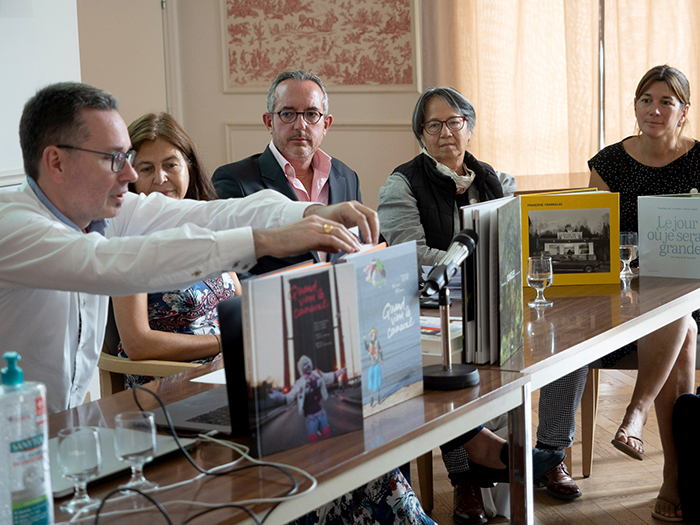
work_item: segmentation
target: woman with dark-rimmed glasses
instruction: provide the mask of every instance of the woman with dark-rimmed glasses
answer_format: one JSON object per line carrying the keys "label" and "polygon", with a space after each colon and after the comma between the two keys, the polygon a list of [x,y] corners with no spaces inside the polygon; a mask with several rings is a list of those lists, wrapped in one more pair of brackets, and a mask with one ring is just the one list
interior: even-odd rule
{"label": "woman with dark-rimmed glasses", "polygon": [[[417,241],[418,263],[423,266],[434,266],[445,254],[452,239],[461,229],[459,207],[502,197],[515,191],[515,181],[511,176],[503,174],[499,176],[491,166],[478,160],[466,150],[474,130],[476,118],[473,106],[461,93],[451,87],[434,87],[428,89],[420,96],[413,113],[412,123],[413,131],[422,148],[422,153],[393,170],[386,183],[380,190],[378,211],[382,233],[388,244],[393,245],[413,240]],[[504,440],[481,426],[441,446],[444,462],[454,489],[453,520],[462,525],[482,524],[487,522],[487,516],[479,487],[488,485],[487,481],[506,481],[507,449]],[[557,469],[565,455],[559,450],[534,449],[533,464],[536,479]]]}
{"label": "woman with dark-rimmed glasses", "polygon": [[[460,93],[451,87],[431,87],[420,96],[413,113],[412,123],[413,131],[422,148],[422,153],[410,161],[395,168],[384,186],[380,189],[378,210],[383,236],[391,246],[416,239],[419,265],[430,266],[436,264],[445,253],[454,235],[460,231],[459,208],[466,205],[502,197],[504,193],[499,177],[491,166],[478,160],[466,150],[472,136],[476,120],[474,106]],[[514,187],[512,176],[508,182]]]}

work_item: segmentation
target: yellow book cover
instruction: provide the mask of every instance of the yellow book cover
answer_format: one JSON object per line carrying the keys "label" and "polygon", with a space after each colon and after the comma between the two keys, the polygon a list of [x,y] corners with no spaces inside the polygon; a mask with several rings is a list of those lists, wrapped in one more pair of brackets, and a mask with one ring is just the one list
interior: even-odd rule
{"label": "yellow book cover", "polygon": [[[620,270],[619,255],[619,193],[591,191],[587,192],[544,193],[521,195],[523,254],[523,275],[526,276],[527,258],[543,254],[551,256],[554,276],[552,285],[595,284],[618,283]],[[522,283],[527,286],[526,279]]]}

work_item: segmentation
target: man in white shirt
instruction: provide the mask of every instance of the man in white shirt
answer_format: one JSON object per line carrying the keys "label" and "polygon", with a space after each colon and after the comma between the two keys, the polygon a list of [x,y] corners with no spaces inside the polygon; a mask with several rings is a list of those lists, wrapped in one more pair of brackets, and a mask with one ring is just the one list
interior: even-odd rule
{"label": "man in white shirt", "polygon": [[[338,159],[331,157],[319,148],[334,119],[329,112],[328,96],[321,80],[317,75],[301,70],[282,72],[274,79],[268,92],[267,107],[262,119],[272,138],[264,152],[218,168],[211,177],[219,198],[243,197],[264,189],[272,189],[301,202],[319,202],[325,204],[334,204],[350,200],[361,202],[360,186],[357,174]],[[311,252],[293,258],[277,259],[265,258],[258,263],[251,273],[260,274],[309,259],[326,260],[326,253]]]}
{"label": "man in white shirt", "polygon": [[376,213],[354,201],[333,206],[293,202],[276,192],[266,191],[244,199],[208,202],[172,200],[157,194],[146,196],[127,193],[127,185],[138,178],[131,165],[133,159],[127,127],[117,112],[118,104],[112,95],[82,83],[60,83],[43,88],[26,104],[20,123],[20,137],[27,180],[17,189],[0,191],[0,348],[20,352],[26,379],[46,383],[48,411],[55,412],[81,404],[95,368],[104,336],[109,295],[125,295],[183,287],[226,270],[245,271],[261,256],[289,256],[313,250],[354,252],[359,249],[359,240],[344,227],[358,225],[362,234],[376,242],[379,229]]}

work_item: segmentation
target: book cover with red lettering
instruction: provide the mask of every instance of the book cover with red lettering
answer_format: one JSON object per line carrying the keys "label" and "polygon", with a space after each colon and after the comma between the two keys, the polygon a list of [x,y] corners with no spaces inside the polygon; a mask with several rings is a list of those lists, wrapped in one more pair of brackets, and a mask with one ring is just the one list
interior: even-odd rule
{"label": "book cover with red lettering", "polygon": [[336,266],[342,305],[346,305],[356,334],[353,343],[360,358],[362,370],[362,408],[364,417],[368,416],[423,393],[418,270],[415,241],[377,250],[346,256],[345,262]]}
{"label": "book cover with red lettering", "polygon": [[361,391],[361,366],[349,351],[349,333],[340,316],[333,267],[328,264],[319,264],[292,271],[243,280],[243,322],[246,375],[249,391],[249,411],[252,452],[257,456],[270,454],[362,428]]}

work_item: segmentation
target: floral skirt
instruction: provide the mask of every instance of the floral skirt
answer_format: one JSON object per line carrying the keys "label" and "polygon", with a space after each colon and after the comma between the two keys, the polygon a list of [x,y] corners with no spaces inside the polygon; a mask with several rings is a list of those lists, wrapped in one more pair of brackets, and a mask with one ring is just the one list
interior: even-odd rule
{"label": "floral skirt", "polygon": [[290,525],[376,525],[435,525],[435,522],[426,515],[411,487],[398,468],[365,485],[343,495],[335,500],[296,520]]}

